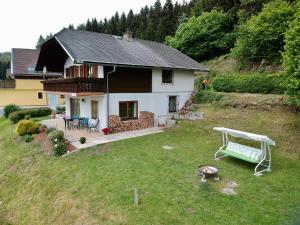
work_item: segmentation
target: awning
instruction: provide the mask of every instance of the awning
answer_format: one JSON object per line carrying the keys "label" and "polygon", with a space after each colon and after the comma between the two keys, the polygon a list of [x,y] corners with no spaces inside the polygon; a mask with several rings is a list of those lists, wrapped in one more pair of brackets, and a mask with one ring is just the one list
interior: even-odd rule
{"label": "awning", "polygon": [[260,142],[264,142],[271,145],[275,145],[275,142],[271,139],[268,137],[264,135],[262,135],[251,133],[235,130],[227,128],[221,127],[214,127],[213,130],[220,131],[226,134],[228,134],[234,137],[242,138],[246,139]]}

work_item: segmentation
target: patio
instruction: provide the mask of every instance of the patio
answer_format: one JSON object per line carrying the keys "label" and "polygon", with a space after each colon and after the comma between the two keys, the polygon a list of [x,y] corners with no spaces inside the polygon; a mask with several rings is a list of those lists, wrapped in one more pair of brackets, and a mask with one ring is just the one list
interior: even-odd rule
{"label": "patio", "polygon": [[[48,128],[53,127],[59,130],[60,130],[64,131],[65,137],[76,149],[81,149],[94,146],[100,144],[102,144],[121,140],[131,138],[157,133],[163,132],[163,128],[161,127],[155,127],[144,129],[114,134],[109,135],[105,135],[101,132],[96,132],[94,131],[88,132],[87,129],[65,129],[65,123],[62,117],[59,118],[46,120],[42,120],[42,124],[46,125]],[[79,141],[80,137],[86,137],[86,143],[82,145]]]}

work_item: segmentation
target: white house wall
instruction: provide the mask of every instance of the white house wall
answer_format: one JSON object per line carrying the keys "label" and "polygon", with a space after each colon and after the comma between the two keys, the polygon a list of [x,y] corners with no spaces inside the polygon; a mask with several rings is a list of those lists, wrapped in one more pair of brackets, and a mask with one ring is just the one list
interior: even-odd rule
{"label": "white house wall", "polygon": [[179,70],[174,70],[173,73],[173,84],[162,84],[162,70],[160,69],[153,69],[152,72],[152,92],[154,93],[167,92],[193,92],[194,88],[194,75],[193,71]]}

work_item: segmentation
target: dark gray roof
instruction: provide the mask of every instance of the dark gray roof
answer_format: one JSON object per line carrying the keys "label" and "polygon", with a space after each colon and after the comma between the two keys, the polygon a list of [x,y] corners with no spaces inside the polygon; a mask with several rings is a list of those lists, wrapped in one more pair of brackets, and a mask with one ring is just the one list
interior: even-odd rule
{"label": "dark gray roof", "polygon": [[55,35],[55,38],[74,61],[81,62],[92,62],[108,64],[124,65],[150,67],[170,68],[194,70],[201,71],[207,71],[207,68],[206,68],[194,60],[177,50],[160,43],[137,39],[130,40],[117,36],[93,32],[65,29]]}
{"label": "dark gray roof", "polygon": [[[44,75],[41,73],[39,73],[35,71],[36,64],[39,56],[40,51],[35,49],[12,48],[11,58],[11,62],[12,72],[13,77],[18,76],[24,76],[22,77],[31,76],[38,76],[42,77]],[[46,76],[52,77],[57,77],[62,76],[62,74],[56,73],[46,73],[45,77]]]}

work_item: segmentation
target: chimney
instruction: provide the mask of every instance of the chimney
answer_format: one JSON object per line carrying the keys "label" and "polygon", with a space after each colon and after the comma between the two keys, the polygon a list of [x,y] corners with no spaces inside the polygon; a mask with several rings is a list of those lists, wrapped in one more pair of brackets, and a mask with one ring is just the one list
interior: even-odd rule
{"label": "chimney", "polygon": [[128,41],[133,41],[133,33],[129,31],[127,31],[123,33],[123,39],[127,40]]}

